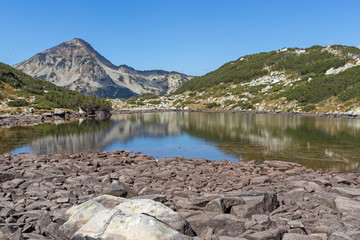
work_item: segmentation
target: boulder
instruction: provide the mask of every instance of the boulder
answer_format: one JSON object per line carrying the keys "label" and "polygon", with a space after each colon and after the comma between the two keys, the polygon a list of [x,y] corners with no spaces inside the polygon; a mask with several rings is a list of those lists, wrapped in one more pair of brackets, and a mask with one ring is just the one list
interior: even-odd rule
{"label": "boulder", "polygon": [[231,208],[231,214],[241,217],[245,218],[249,218],[253,215],[256,214],[260,214],[272,212],[277,206],[278,204],[277,197],[274,193],[270,192],[256,191],[250,191],[246,192],[242,192],[236,196],[243,198],[245,202],[246,203],[242,205],[238,205]]}
{"label": "boulder", "polygon": [[126,197],[128,198],[137,196],[137,194],[131,189],[126,184],[119,181],[113,181],[112,183],[107,186],[103,189],[103,194],[114,195],[112,196],[121,197]]}
{"label": "boulder", "polygon": [[106,195],[102,195],[77,206],[75,206],[67,210],[66,215],[69,219],[59,228],[68,238],[79,239],[164,239],[170,239],[177,235],[176,239],[190,239],[182,234],[194,235],[192,229],[185,219],[171,209],[161,203],[148,199],[128,199]]}
{"label": "boulder", "polygon": [[204,210],[205,211],[213,212],[226,213],[230,213],[232,207],[240,205],[245,204],[245,202],[243,198],[237,197],[224,197],[222,198],[218,198],[211,201],[205,205]]}
{"label": "boulder", "polygon": [[283,235],[285,231],[286,230],[278,229],[269,229],[271,230],[262,231],[250,234],[246,236],[247,239],[252,240],[281,240]]}
{"label": "boulder", "polygon": [[189,235],[193,234],[191,229],[187,221],[179,214],[163,204],[149,199],[129,199],[129,200],[122,202],[114,208],[121,210],[122,213],[130,215],[140,213],[147,214],[152,216],[169,225],[181,233],[184,233]]}
{"label": "boulder", "polygon": [[333,187],[332,190],[336,193],[342,196],[352,198],[359,197],[360,195],[360,190],[359,188],[343,187]]}
{"label": "boulder", "polygon": [[285,233],[283,236],[282,240],[322,240],[321,237],[318,236],[306,235],[295,233]]}
{"label": "boulder", "polygon": [[232,215],[228,214],[223,214],[207,212],[189,217],[187,220],[190,223],[191,227],[195,232],[198,235],[203,232],[209,227],[214,230],[215,235],[222,230],[225,234],[221,234],[227,236],[234,237],[244,232],[245,230],[244,221]]}
{"label": "boulder", "polygon": [[102,211],[105,210],[105,207],[96,201],[90,200],[80,205],[70,208],[66,213],[69,217],[69,219],[60,227],[60,231],[61,231],[69,238],[70,238],[84,225],[92,218]]}
{"label": "boulder", "polygon": [[360,201],[353,200],[345,197],[336,197],[334,201],[335,207],[340,217],[342,223],[347,231],[359,231],[360,229]]}

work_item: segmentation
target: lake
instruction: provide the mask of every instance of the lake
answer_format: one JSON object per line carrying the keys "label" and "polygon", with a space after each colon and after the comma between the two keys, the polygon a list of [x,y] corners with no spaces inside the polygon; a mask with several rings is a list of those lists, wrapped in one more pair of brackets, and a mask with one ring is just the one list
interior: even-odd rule
{"label": "lake", "polygon": [[16,154],[24,152],[48,154],[63,153],[74,153],[88,151],[99,151],[130,150],[153,156],[155,158],[175,156],[182,156],[186,158],[205,158],[211,160],[227,159],[231,161],[245,161],[256,160],[260,162],[267,160],[278,160],[296,162],[314,169],[333,169],[345,172],[352,171],[360,171],[360,119],[322,118],[287,115],[231,113],[168,112],[160,113],[124,114],[117,114],[106,120],[84,119],[58,124],[47,124],[24,127],[0,128],[0,153],[10,152]]}

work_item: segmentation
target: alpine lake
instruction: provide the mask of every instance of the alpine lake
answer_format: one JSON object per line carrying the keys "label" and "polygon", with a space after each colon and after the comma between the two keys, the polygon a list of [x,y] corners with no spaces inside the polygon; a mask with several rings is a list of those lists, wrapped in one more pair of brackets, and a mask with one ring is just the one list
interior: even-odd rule
{"label": "alpine lake", "polygon": [[278,160],[299,163],[309,168],[347,172],[360,172],[360,119],[327,118],[290,115],[204,112],[157,112],[159,113],[115,114],[106,120],[84,119],[22,127],[0,128],[0,153],[6,153],[19,154],[23,152],[44,154],[71,153],[94,151],[130,150],[152,156],[155,158],[181,156],[188,158],[205,158],[211,160],[249,161],[254,160],[260,163],[266,160]]}

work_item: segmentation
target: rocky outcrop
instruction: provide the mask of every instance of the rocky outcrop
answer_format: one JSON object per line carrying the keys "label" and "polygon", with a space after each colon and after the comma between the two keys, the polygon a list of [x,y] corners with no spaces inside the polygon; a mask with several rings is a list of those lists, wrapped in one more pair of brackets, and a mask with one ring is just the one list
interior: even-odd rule
{"label": "rocky outcrop", "polygon": [[[356,240],[360,234],[360,176],[356,173],[347,173],[314,171],[295,163],[272,161],[266,161],[261,164],[254,162],[231,162],[224,160],[214,162],[204,159],[187,159],[180,157],[172,157],[156,159],[139,153],[130,155],[131,151],[115,151],[113,152],[44,155],[34,154],[21,154],[17,156],[9,154],[0,154],[0,170],[2,174],[0,185],[0,238],[5,239],[66,239],[76,236],[72,239],[109,239],[125,235],[129,239],[145,239],[152,234],[160,239],[164,236],[168,239],[248,239],[345,239]],[[138,223],[134,232],[134,222]],[[103,195],[107,193],[115,196]]]}
{"label": "rocky outcrop", "polygon": [[[133,239],[169,239],[175,236],[179,237],[183,234],[194,235],[187,222],[182,216],[163,204],[149,199],[127,199],[116,197],[109,195],[103,195],[77,206],[70,208],[65,214],[69,216],[67,221],[59,228],[68,238],[83,239]],[[104,207],[102,202],[106,204],[109,208]]]}
{"label": "rocky outcrop", "polygon": [[66,42],[37,54],[29,59],[13,66],[34,77],[49,81],[57,85],[87,94],[103,97],[118,98],[118,97],[127,98],[134,95],[140,95],[144,93],[151,93],[163,95],[168,94],[178,89],[183,83],[191,78],[184,74],[157,70],[147,71],[139,71],[125,65],[115,66],[109,61],[92,48],[90,44],[81,39],[76,38]]}

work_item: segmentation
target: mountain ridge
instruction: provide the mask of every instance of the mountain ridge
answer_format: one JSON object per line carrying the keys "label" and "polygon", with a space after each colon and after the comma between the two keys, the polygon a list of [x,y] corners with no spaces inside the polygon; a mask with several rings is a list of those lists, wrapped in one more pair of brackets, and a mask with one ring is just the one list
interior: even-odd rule
{"label": "mountain ridge", "polygon": [[202,76],[193,78],[185,83],[176,91],[172,95],[154,100],[141,98],[128,101],[112,101],[116,109],[127,108],[187,109],[242,110],[264,112],[291,112],[298,113],[302,112],[356,115],[360,115],[360,49],[352,46],[334,45],[324,47],[316,45],[305,49],[295,48],[285,48],[268,52],[264,52],[243,56],[233,61],[227,62],[217,69]]}
{"label": "mountain ridge", "polygon": [[57,85],[84,93],[90,95],[94,95],[98,97],[105,97],[116,98],[120,97],[127,98],[148,93],[163,95],[171,93],[178,89],[184,83],[193,77],[173,71],[151,70],[139,71],[124,64],[116,66],[94,49],[89,43],[79,38],[75,38],[69,41],[64,42],[54,47],[45,50],[24,61],[14,65],[14,67],[34,77],[49,81]]}

